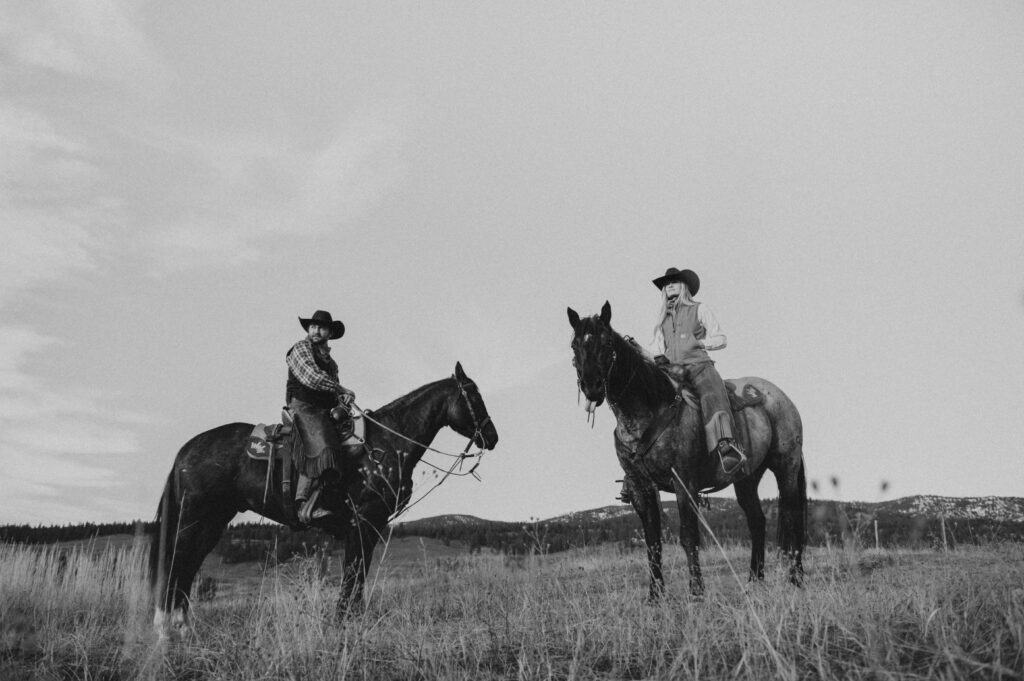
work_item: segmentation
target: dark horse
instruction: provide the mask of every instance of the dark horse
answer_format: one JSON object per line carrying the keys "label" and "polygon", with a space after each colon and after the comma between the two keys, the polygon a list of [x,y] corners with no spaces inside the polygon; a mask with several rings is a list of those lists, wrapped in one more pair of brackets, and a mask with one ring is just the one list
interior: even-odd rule
{"label": "dark horse", "polygon": [[[367,422],[362,456],[346,457],[341,481],[326,486],[319,503],[334,514],[317,521],[317,527],[344,541],[341,596],[338,605],[339,616],[362,606],[363,587],[374,549],[390,519],[407,505],[411,495],[413,470],[440,429],[446,425],[481,448],[493,449],[499,437],[476,384],[466,375],[458,362],[453,376],[423,386],[377,410]],[[167,480],[157,514],[156,533],[150,552],[150,575],[156,594],[155,623],[160,629],[170,614],[173,624],[186,625],[189,593],[200,565],[219,540],[228,522],[239,512],[252,511],[277,522],[291,524],[280,489],[266,491],[266,462],[250,459],[245,452],[253,424],[232,423],[201,433],[185,444],[178,453]],[[280,471],[275,471],[274,480],[281,480]]]}
{"label": "dark horse", "polygon": [[[651,576],[650,599],[657,599],[663,592],[660,491],[675,492],[680,518],[680,540],[688,559],[691,592],[698,596],[704,589],[699,559],[699,529],[696,503],[699,491],[714,486],[717,464],[708,456],[702,418],[696,405],[676,402],[677,391],[671,379],[629,339],[620,335],[610,327],[611,306],[606,302],[598,315],[582,319],[570,307],[567,314],[574,331],[572,346],[580,390],[586,398],[589,413],[606,399],[618,422],[615,431],[616,454],[625,473],[624,493],[642,521]],[[799,586],[803,577],[802,556],[805,540],[807,498],[802,449],[802,423],[796,407],[780,389],[762,378],[738,378],[735,382],[754,386],[766,397],[763,405],[745,409],[750,438],[750,475],[734,482],[737,500],[745,514],[752,541],[750,579],[763,580],[766,522],[756,488],[767,469],[776,476],[780,495],[779,542],[781,550],[790,558],[789,579]],[[680,409],[678,416],[665,424],[658,417],[667,409]]]}

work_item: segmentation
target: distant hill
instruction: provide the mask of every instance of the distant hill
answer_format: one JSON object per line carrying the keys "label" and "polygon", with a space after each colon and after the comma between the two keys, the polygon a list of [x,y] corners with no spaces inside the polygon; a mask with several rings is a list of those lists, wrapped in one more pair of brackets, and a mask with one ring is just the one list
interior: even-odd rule
{"label": "distant hill", "polygon": [[[992,541],[1024,541],[1024,497],[947,497],[920,495],[879,502],[841,502],[825,500],[809,500],[807,539],[812,546],[853,540],[872,547],[877,539],[880,546],[933,546],[942,541],[944,528],[946,544]],[[619,504],[575,512],[551,518],[512,522],[489,520],[466,514],[452,514],[396,523],[393,527],[394,538],[422,537],[436,540],[445,546],[458,546],[471,551],[487,548],[507,553],[555,552],[581,546],[613,542],[633,548],[642,542],[639,520],[630,506]],[[264,559],[269,553],[278,560],[315,550],[337,551],[339,546],[333,539],[317,531],[296,532],[272,522],[232,524],[215,550],[228,564]],[[24,525],[0,526],[0,542],[44,544],[90,540],[111,535],[129,536],[143,532],[143,522],[35,527]],[[734,499],[714,497],[702,511],[719,541],[746,541],[748,537],[746,520]],[[663,502],[663,532],[668,540],[678,533],[678,514],[675,502]],[[770,543],[774,541],[778,515],[777,499],[762,500]]]}
{"label": "distant hill", "polygon": [[[876,521],[879,545],[912,545],[933,544],[940,540],[944,520],[947,542],[968,542],[994,539],[1024,541],[1024,497],[947,497],[921,495],[880,502],[840,502],[825,500],[810,500],[808,514],[808,540],[812,545],[854,538],[867,545],[874,545]],[[491,521],[464,515],[444,515],[395,524],[395,536],[424,536],[442,540],[464,542],[472,548],[485,546],[513,552],[536,550],[558,551],[574,546],[613,541],[633,544],[639,539],[640,522],[629,505],[611,505],[545,519],[522,522]],[[701,509],[719,540],[745,541],[748,536],[745,518],[734,499],[708,498],[708,507]],[[678,532],[678,512],[675,502],[665,501],[663,529],[669,536]],[[775,536],[778,516],[777,499],[762,500],[770,538]]]}

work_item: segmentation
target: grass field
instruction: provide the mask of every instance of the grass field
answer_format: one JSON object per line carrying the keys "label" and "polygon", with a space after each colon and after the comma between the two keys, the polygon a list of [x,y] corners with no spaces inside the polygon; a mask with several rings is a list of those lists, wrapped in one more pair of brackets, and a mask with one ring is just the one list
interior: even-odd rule
{"label": "grass field", "polygon": [[811,549],[805,589],[788,586],[782,566],[772,559],[765,584],[752,586],[735,578],[729,564],[743,577],[748,553],[744,546],[705,549],[706,596],[696,601],[686,591],[685,559],[677,546],[666,549],[668,594],[662,605],[647,605],[644,554],[607,545],[552,555],[515,559],[496,554],[473,554],[435,542],[407,538],[391,542],[383,564],[371,574],[366,613],[340,625],[332,617],[337,590],[337,560],[325,575],[311,558],[264,571],[259,565],[219,566],[215,555],[203,570],[219,585],[215,597],[194,604],[192,633],[179,640],[159,642],[151,629],[151,608],[143,577],[143,548],[128,540],[66,548],[0,547],[0,679],[124,680],[129,679],[704,679],[1021,679],[1024,666],[1024,545],[961,546],[956,552]]}

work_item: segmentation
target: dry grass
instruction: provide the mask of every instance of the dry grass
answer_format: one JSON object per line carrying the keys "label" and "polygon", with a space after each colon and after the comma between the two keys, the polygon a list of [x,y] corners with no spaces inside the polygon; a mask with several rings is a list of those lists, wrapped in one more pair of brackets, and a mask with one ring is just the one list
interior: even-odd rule
{"label": "dry grass", "polygon": [[332,619],[337,577],[321,578],[312,560],[267,573],[250,594],[228,589],[194,609],[194,632],[183,640],[161,645],[150,629],[151,612],[142,577],[140,549],[129,547],[93,554],[79,548],[61,564],[57,551],[0,545],[0,679],[69,679],[525,679],[820,679],[1021,678],[1024,665],[1024,546],[1007,544],[939,552],[812,550],[807,558],[808,578],[804,590],[788,586],[782,566],[772,562],[764,585],[737,584],[726,562],[726,556],[742,575],[748,558],[745,546],[705,551],[706,597],[695,601],[685,591],[685,559],[676,547],[665,552],[669,594],[660,606],[645,605],[646,579],[642,551],[623,553],[610,546],[514,561],[499,555],[425,557],[379,570],[370,586],[366,613],[340,626]]}

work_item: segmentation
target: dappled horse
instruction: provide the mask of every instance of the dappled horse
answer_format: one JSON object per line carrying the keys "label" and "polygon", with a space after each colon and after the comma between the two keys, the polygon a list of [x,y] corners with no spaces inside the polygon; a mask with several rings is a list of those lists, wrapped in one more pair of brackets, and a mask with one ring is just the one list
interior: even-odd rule
{"label": "dappled horse", "polygon": [[[319,503],[334,514],[315,522],[316,527],[345,542],[341,592],[338,607],[339,616],[361,606],[365,580],[374,549],[390,519],[406,507],[411,497],[413,470],[441,428],[448,426],[480,448],[493,449],[499,437],[476,384],[465,373],[458,362],[453,376],[423,386],[370,413],[360,454],[343,457],[344,474],[326,482]],[[183,626],[187,622],[188,596],[200,565],[219,540],[228,522],[238,513],[251,510],[274,521],[298,527],[292,500],[285,497],[280,484],[268,486],[268,479],[284,480],[281,461],[268,478],[267,462],[253,459],[245,453],[254,424],[236,423],[224,425],[195,436],[178,451],[161,499],[150,556],[150,575],[156,598],[155,625],[162,630],[165,622]]]}
{"label": "dappled horse", "polygon": [[[615,449],[625,476],[623,494],[641,518],[650,569],[650,599],[657,599],[663,592],[660,491],[675,492],[680,518],[680,540],[688,559],[691,593],[700,594],[704,588],[699,559],[698,493],[715,488],[718,462],[708,455],[700,409],[684,389],[681,393],[667,374],[642,352],[638,344],[614,331],[610,325],[611,307],[606,301],[599,315],[581,319],[573,309],[566,310],[573,330],[572,347],[580,392],[585,396],[589,414],[606,399],[616,418]],[[750,442],[746,442],[751,474],[734,482],[738,502],[746,516],[751,538],[750,579],[763,580],[766,522],[756,489],[766,470],[771,470],[777,481],[780,495],[778,537],[781,551],[789,558],[789,580],[799,586],[803,576],[802,555],[805,544],[807,499],[802,449],[802,423],[796,407],[778,387],[763,379],[750,377],[726,381],[757,397],[760,404],[743,408],[738,416],[745,420]]]}

